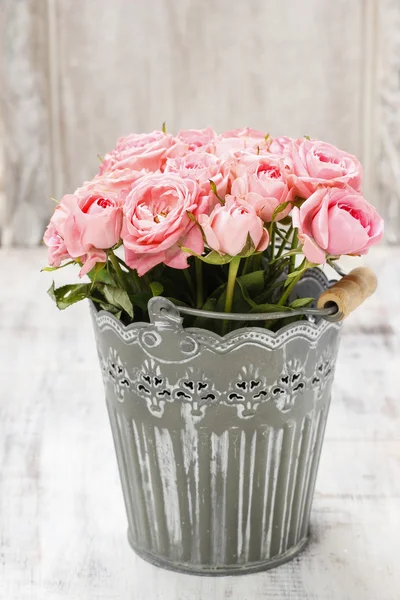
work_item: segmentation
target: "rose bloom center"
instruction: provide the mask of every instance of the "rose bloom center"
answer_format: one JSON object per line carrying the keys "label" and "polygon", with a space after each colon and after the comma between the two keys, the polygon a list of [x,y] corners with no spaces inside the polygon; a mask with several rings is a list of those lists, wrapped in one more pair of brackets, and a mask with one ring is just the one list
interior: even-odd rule
{"label": "rose bloom center", "polygon": [[260,175],[264,175],[272,179],[280,179],[281,177],[281,172],[278,167],[264,164],[266,165],[259,165],[261,166],[257,169],[257,173]]}

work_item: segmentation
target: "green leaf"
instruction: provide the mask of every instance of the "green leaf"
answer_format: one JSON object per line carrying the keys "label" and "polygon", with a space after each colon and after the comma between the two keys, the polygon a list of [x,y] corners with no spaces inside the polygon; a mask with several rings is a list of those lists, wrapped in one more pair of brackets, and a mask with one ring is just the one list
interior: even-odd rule
{"label": "green leaf", "polygon": [[258,270],[246,274],[239,277],[238,279],[250,294],[258,294],[262,292],[264,288],[265,284],[265,270]]}
{"label": "green leaf", "polygon": [[105,268],[108,263],[97,263],[87,274],[89,278],[93,283],[96,282],[104,283],[110,285],[116,285],[109,271]]}
{"label": "green leaf", "polygon": [[199,255],[194,252],[189,248],[181,246],[181,250],[189,254],[198,258],[204,262],[209,264],[218,265],[226,264],[231,261],[233,257],[226,255],[221,255],[215,251],[211,251],[208,255],[204,256]]}
{"label": "green leaf", "polygon": [[267,133],[264,138],[266,143],[267,142],[268,142],[271,137],[269,133]]}
{"label": "green leaf", "polygon": [[218,194],[217,188],[215,183],[214,181],[210,179],[209,182],[212,190],[214,194],[223,206],[225,204],[225,200],[221,198]]}
{"label": "green leaf", "polygon": [[91,297],[91,299],[94,303],[99,305],[101,307],[100,308],[113,314],[121,313],[121,310],[117,307],[116,306],[103,301],[95,297]]}
{"label": "green leaf", "polygon": [[166,127],[166,123],[165,120],[162,124],[162,128],[161,128],[163,133],[166,134],[167,132]]}
{"label": "green leaf", "polygon": [[277,206],[273,212],[271,219],[272,223],[274,221],[276,216],[281,212],[285,210],[290,203],[288,202],[283,202]]}
{"label": "green leaf", "polygon": [[272,304],[266,303],[264,304],[260,304],[253,307],[250,311],[250,313],[260,313],[267,312],[265,313],[276,312],[291,312],[292,309],[290,307],[278,305],[279,304]]}
{"label": "green leaf", "polygon": [[[292,273],[288,273],[286,276],[287,279],[291,279],[298,276],[299,272],[299,270],[295,270],[297,271],[293,271]],[[303,270],[302,268],[301,270]]]}
{"label": "green leaf", "polygon": [[203,261],[208,264],[217,265],[227,264],[230,263],[233,258],[232,256],[226,254],[224,255],[220,255],[217,251],[213,251],[204,257],[199,257]]}
{"label": "green leaf", "polygon": [[71,261],[69,261],[66,263],[57,267],[54,267],[48,266],[41,269],[41,272],[52,272],[60,269],[70,265],[72,264],[76,264],[77,263],[73,260]]}
{"label": "green leaf", "polygon": [[293,202],[292,201],[292,205],[297,207],[300,208],[301,206],[305,201],[305,199],[299,196],[296,196]]}
{"label": "green leaf", "polygon": [[302,136],[307,140],[310,141],[311,138],[307,135]]}
{"label": "green leaf", "polygon": [[315,299],[313,298],[309,298],[305,297],[307,298],[298,298],[291,302],[290,307],[294,309],[304,307],[312,303]]}
{"label": "green leaf", "polygon": [[155,296],[159,296],[163,293],[164,289],[162,284],[156,281],[154,281],[150,283],[150,287],[153,297]]}
{"label": "green leaf", "polygon": [[97,157],[100,161],[102,164],[104,161],[104,159],[98,152]]}
{"label": "green leaf", "polygon": [[112,304],[118,307],[123,309],[132,319],[133,315],[133,306],[128,294],[126,291],[118,287],[104,284],[101,288],[101,290],[108,303]]}
{"label": "green leaf", "polygon": [[240,253],[237,255],[245,258],[254,254],[255,248],[254,242],[249,233],[248,233],[247,237],[246,242]]}
{"label": "green leaf", "polygon": [[293,250],[291,250],[289,251],[284,253],[281,257],[282,258],[284,258],[297,255],[300,254],[302,254],[302,250],[301,248],[297,248]]}
{"label": "green leaf", "polygon": [[130,296],[130,298],[132,302],[134,307],[139,307],[142,311],[147,311],[147,306],[148,302],[152,296],[150,292],[141,292]]}
{"label": "green leaf", "polygon": [[49,296],[56,302],[57,307],[61,310],[63,310],[69,306],[86,298],[89,296],[91,284],[87,283],[65,285],[55,289],[54,281],[48,291]]}
{"label": "green leaf", "polygon": [[248,291],[240,280],[239,278],[235,280],[239,287],[241,292],[244,299],[249,305],[251,307],[256,307],[257,305],[251,298],[248,292]]}

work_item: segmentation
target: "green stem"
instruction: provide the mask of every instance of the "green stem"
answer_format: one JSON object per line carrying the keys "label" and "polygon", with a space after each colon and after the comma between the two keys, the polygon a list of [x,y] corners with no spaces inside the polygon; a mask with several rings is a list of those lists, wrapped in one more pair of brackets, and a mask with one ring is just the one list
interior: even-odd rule
{"label": "green stem", "polygon": [[193,300],[196,297],[194,285],[192,279],[190,275],[189,269],[183,269],[183,274],[187,282],[189,289],[191,295]]}
{"label": "green stem", "polygon": [[304,260],[299,268],[297,275],[292,278],[290,283],[286,288],[281,297],[278,303],[278,305],[283,306],[285,303],[296,284],[299,280],[303,274],[304,272],[308,267],[306,262],[306,258]]}
{"label": "green stem", "polygon": [[293,231],[293,226],[290,226],[287,231],[286,235],[284,237],[277,254],[275,258],[276,259],[280,257],[284,251],[288,242]]}
{"label": "green stem", "polygon": [[[225,312],[229,313],[232,312],[233,298],[236,280],[237,275],[238,271],[240,265],[241,257],[238,256],[233,258],[229,265],[228,279],[226,292],[225,307]],[[229,321],[225,320],[223,324],[222,332],[224,336],[228,332]]]}
{"label": "green stem", "polygon": [[203,299],[203,263],[199,258],[195,258],[196,283],[196,308],[202,308],[204,300]]}
{"label": "green stem", "polygon": [[[296,227],[294,230],[291,246],[291,250],[293,250],[297,248],[298,244],[298,230]],[[295,269],[296,255],[294,255],[290,257],[289,269],[289,273],[292,273]]]}
{"label": "green stem", "polygon": [[115,271],[116,273],[118,283],[121,288],[125,290],[126,288],[124,276],[116,255],[114,253],[112,249],[108,250],[108,255]]}
{"label": "green stem", "polygon": [[243,276],[249,272],[253,257],[253,255],[245,258],[241,275]]}
{"label": "green stem", "polygon": [[274,260],[275,246],[276,232],[275,225],[272,221],[271,226],[270,242],[271,252],[271,261],[273,261]]}

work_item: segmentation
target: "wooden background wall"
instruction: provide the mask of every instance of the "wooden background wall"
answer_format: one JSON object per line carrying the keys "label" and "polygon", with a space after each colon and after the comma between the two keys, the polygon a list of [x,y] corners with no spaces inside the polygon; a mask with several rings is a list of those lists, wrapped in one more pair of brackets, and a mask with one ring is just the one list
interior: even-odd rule
{"label": "wooden background wall", "polygon": [[60,197],[94,174],[98,164],[97,153],[104,154],[122,133],[158,129],[165,120],[169,130],[210,125],[219,130],[249,125],[275,134],[308,135],[325,139],[359,155],[365,166],[367,194],[388,219],[387,241],[400,241],[400,1],[394,0],[249,0],[69,0],[1,0],[1,90],[4,152],[3,199],[0,209],[0,240],[3,245],[33,245],[39,242],[53,205],[48,196]]}

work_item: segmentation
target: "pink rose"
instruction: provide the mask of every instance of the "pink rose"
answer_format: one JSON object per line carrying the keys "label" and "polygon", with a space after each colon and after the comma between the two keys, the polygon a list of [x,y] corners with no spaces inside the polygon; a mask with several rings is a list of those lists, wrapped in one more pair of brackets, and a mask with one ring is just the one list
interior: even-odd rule
{"label": "pink rose", "polygon": [[362,173],[361,165],[356,157],[335,147],[328,143],[311,140],[306,140],[299,143],[295,142],[291,145],[290,156],[285,159],[287,181],[290,187],[294,187],[298,195],[307,199],[320,185],[336,187],[343,187],[348,185],[357,191],[361,191]]}
{"label": "pink rose", "polygon": [[106,154],[104,161],[100,167],[100,174],[119,169],[130,169],[136,171],[140,171],[144,169],[148,171],[156,171],[162,168],[167,157],[172,156],[176,156],[184,153],[186,149],[185,145],[181,142],[177,140],[170,134],[165,134],[161,131],[155,131],[149,134],[131,134],[118,140],[117,144],[114,150]]}
{"label": "pink rose", "polygon": [[351,255],[365,255],[370,247],[380,241],[383,235],[384,228],[383,221],[373,206],[369,204],[361,194],[348,187],[344,189],[321,188],[316,191],[298,208],[293,208],[293,225],[299,229],[299,237],[303,244],[303,252],[309,261],[315,263],[326,263],[326,254],[337,256],[346,254]]}
{"label": "pink rose", "polygon": [[296,141],[289,137],[285,136],[281,136],[273,139],[269,143],[268,147],[268,151],[274,154],[286,155],[289,151],[290,153],[291,145]]}
{"label": "pink rose", "polygon": [[214,143],[216,155],[222,157],[228,157],[233,153],[239,150],[255,148],[263,151],[266,150],[266,134],[260,131],[248,128],[245,128],[228,131],[217,137]]}
{"label": "pink rose", "polygon": [[197,151],[199,148],[205,151],[209,149],[210,144],[216,137],[215,131],[211,128],[207,128],[205,129],[194,129],[182,130],[177,134],[177,139],[186,144],[190,151]]}
{"label": "pink rose", "polygon": [[56,208],[44,235],[43,241],[48,248],[48,262],[50,266],[59,267],[64,259],[71,258],[65,245],[63,237],[62,238],[63,226],[68,213],[64,205],[59,204]]}
{"label": "pink rose", "polygon": [[122,223],[122,200],[119,195],[109,192],[105,194],[101,187],[99,189],[93,188],[86,190],[82,188],[74,194],[64,196],[61,203],[67,212],[67,216],[63,225],[61,233],[70,256],[80,259],[84,264],[79,276],[86,274],[92,267],[95,262],[103,262],[107,259],[104,250],[112,247],[119,241]]}
{"label": "pink rose", "polygon": [[157,264],[164,263],[168,266],[178,269],[183,269],[189,266],[187,262],[188,254],[181,251],[180,246],[191,248],[196,254],[202,254],[204,245],[200,229],[189,217],[187,213],[193,213],[196,217],[206,208],[207,200],[198,184],[192,179],[183,179],[173,172],[163,174],[150,174],[140,180],[135,184],[127,198],[124,208],[124,217],[122,235],[125,252],[125,259],[128,266],[137,270],[139,275],[143,275]]}
{"label": "pink rose", "polygon": [[80,194],[81,190],[85,193],[90,190],[95,189],[98,193],[101,189],[106,196],[108,193],[117,194],[121,197],[124,198],[130,190],[135,182],[148,173],[145,170],[137,171],[126,168],[124,169],[117,169],[97,175],[90,181],[85,182],[82,187],[76,190],[75,194]]}
{"label": "pink rose", "polygon": [[264,227],[263,221],[259,218],[254,207],[248,204],[242,202],[233,196],[227,195],[225,205],[218,204],[209,216],[203,214],[199,216],[199,223],[203,230],[208,246],[221,254],[227,254],[231,256],[236,256],[241,253],[247,242],[248,236],[250,236],[254,245],[255,251],[261,251],[265,250],[269,242],[268,232]]}
{"label": "pink rose", "polygon": [[183,157],[179,157],[172,159],[167,159],[165,172],[173,172],[177,173],[183,178],[190,178],[195,180],[210,198],[210,208],[218,201],[211,189],[210,180],[214,181],[219,196],[224,198],[226,193],[229,180],[230,170],[226,162],[214,155],[206,152],[192,152]]}
{"label": "pink rose", "polygon": [[[294,191],[289,189],[284,177],[280,160],[273,156],[266,155],[258,156],[253,154],[243,153],[238,153],[237,156],[238,163],[235,170],[238,176],[232,183],[231,193],[235,196],[239,197],[253,206],[256,210],[258,215],[266,222],[270,222],[274,211],[279,205],[287,202],[291,202],[294,198]],[[292,208],[291,203],[288,206],[276,215],[274,220],[280,220],[289,214]]]}

